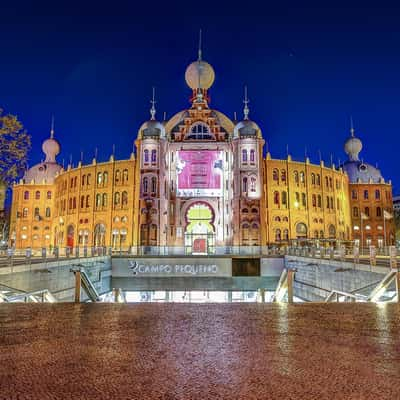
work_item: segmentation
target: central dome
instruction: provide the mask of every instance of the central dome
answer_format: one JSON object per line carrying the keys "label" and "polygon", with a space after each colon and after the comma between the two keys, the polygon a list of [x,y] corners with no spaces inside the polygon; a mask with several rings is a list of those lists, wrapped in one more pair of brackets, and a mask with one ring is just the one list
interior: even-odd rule
{"label": "central dome", "polygon": [[198,89],[205,89],[209,89],[212,85],[215,79],[215,73],[213,67],[208,63],[202,60],[197,61],[193,62],[187,67],[185,74],[185,79],[188,86],[193,90]]}

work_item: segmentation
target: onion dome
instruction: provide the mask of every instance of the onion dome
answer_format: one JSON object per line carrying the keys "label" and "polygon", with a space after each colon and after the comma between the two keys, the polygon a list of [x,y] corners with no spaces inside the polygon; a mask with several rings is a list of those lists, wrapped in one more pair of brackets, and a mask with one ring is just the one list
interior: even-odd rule
{"label": "onion dome", "polygon": [[344,149],[345,153],[349,156],[349,160],[352,161],[359,161],[359,157],[358,156],[362,149],[362,143],[360,139],[356,137],[355,138],[354,132],[355,132],[352,121],[351,122],[351,128],[350,130],[351,134],[350,138],[347,139],[344,145]]}
{"label": "onion dome", "polygon": [[354,132],[355,132],[352,121],[351,122],[351,130],[350,128],[351,135],[346,141],[344,145],[344,150],[350,159],[344,163],[343,166],[344,171],[346,172],[349,178],[350,183],[380,183],[384,181],[384,180],[379,169],[371,165],[372,164],[365,163],[359,159],[359,154],[361,151],[363,146],[361,140],[355,136]]}
{"label": "onion dome", "polygon": [[60,145],[58,141],[54,137],[54,118],[52,122],[50,134],[50,138],[45,140],[42,145],[42,150],[46,156],[45,161],[32,167],[25,172],[24,178],[25,182],[30,183],[33,181],[36,183],[53,183],[55,176],[59,173],[62,168],[56,161],[56,157],[60,152]]}
{"label": "onion dome", "polygon": [[234,130],[234,136],[233,134],[234,139],[236,138],[253,137],[257,137],[255,138],[261,137],[261,130],[257,124],[253,121],[249,119],[248,114],[249,116],[249,110],[248,103],[249,105],[249,100],[247,96],[247,88],[245,85],[245,97],[243,102],[245,104],[243,112],[244,112],[244,119],[235,125]]}
{"label": "onion dome", "polygon": [[208,90],[213,84],[215,79],[215,73],[213,67],[208,63],[204,61],[199,59],[199,60],[191,63],[187,68],[185,74],[185,79],[188,86],[193,90],[200,89],[204,89]]}
{"label": "onion dome", "polygon": [[208,63],[202,59],[201,38],[201,31],[200,29],[199,41],[198,60],[190,64],[187,68],[185,74],[185,79],[188,86],[193,90],[198,90],[196,89],[204,90],[208,90],[212,86],[215,79],[215,73],[213,67]]}
{"label": "onion dome", "polygon": [[151,117],[149,121],[147,121],[141,126],[139,130],[139,134],[142,139],[149,138],[165,138],[165,131],[164,124],[156,120],[155,117],[156,112],[155,105],[156,101],[155,100],[155,90],[153,87],[153,96],[151,102],[152,106],[150,110]]}

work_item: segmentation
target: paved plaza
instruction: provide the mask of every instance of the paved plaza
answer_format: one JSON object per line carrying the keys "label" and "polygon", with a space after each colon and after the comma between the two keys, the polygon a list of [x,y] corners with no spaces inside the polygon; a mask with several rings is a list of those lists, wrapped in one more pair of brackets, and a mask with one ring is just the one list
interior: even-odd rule
{"label": "paved plaza", "polygon": [[284,304],[130,304],[2,304],[0,311],[0,399],[244,399],[396,399],[400,397],[400,307],[396,304],[300,304],[291,306]]}

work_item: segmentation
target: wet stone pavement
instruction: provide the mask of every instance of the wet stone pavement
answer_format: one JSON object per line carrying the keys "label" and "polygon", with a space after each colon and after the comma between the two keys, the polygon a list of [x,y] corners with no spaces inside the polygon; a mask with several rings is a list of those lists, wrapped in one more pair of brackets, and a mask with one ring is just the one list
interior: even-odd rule
{"label": "wet stone pavement", "polygon": [[400,399],[400,307],[396,304],[387,305],[363,304],[300,304],[291,306],[275,304],[73,304],[0,304],[0,399],[120,399],[307,399]]}

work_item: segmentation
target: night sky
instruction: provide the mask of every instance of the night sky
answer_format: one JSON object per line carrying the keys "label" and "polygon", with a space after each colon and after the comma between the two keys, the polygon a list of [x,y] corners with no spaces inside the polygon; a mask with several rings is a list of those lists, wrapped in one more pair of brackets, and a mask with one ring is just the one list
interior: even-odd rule
{"label": "night sky", "polygon": [[250,102],[250,117],[260,125],[273,157],[286,157],[286,144],[294,159],[304,160],[305,149],[313,162],[318,162],[320,149],[325,162],[344,160],[343,143],[349,134],[350,116],[353,116],[356,133],[363,141],[364,147],[361,157],[380,168],[385,178],[393,180],[395,193],[400,192],[400,174],[398,154],[400,122],[399,115],[400,83],[400,9],[383,6],[384,2],[375,2],[381,7],[367,8],[365,3],[342,6],[336,1],[331,9],[322,1],[318,5],[298,1],[292,4],[275,1],[270,3],[234,2],[171,2],[141,1],[120,2],[115,0],[103,5],[99,2],[10,2],[0,5],[1,22],[0,27],[0,106],[8,112],[17,114],[31,135],[33,143],[29,164],[33,165],[42,159],[41,143],[49,134],[51,115],[55,114],[56,136],[63,148],[58,160],[68,162],[71,154],[75,165],[83,150],[85,164],[90,162],[97,146],[99,160],[107,160],[115,143],[116,158],[128,158],[139,127],[148,118],[152,86],[156,86],[157,116],[161,119],[165,110],[168,117],[189,106],[190,91],[184,80],[185,67],[197,57],[198,30],[203,29],[203,58],[214,66],[216,81],[210,91],[212,107],[225,113],[232,118],[234,110],[242,117],[244,83],[248,86]]}

